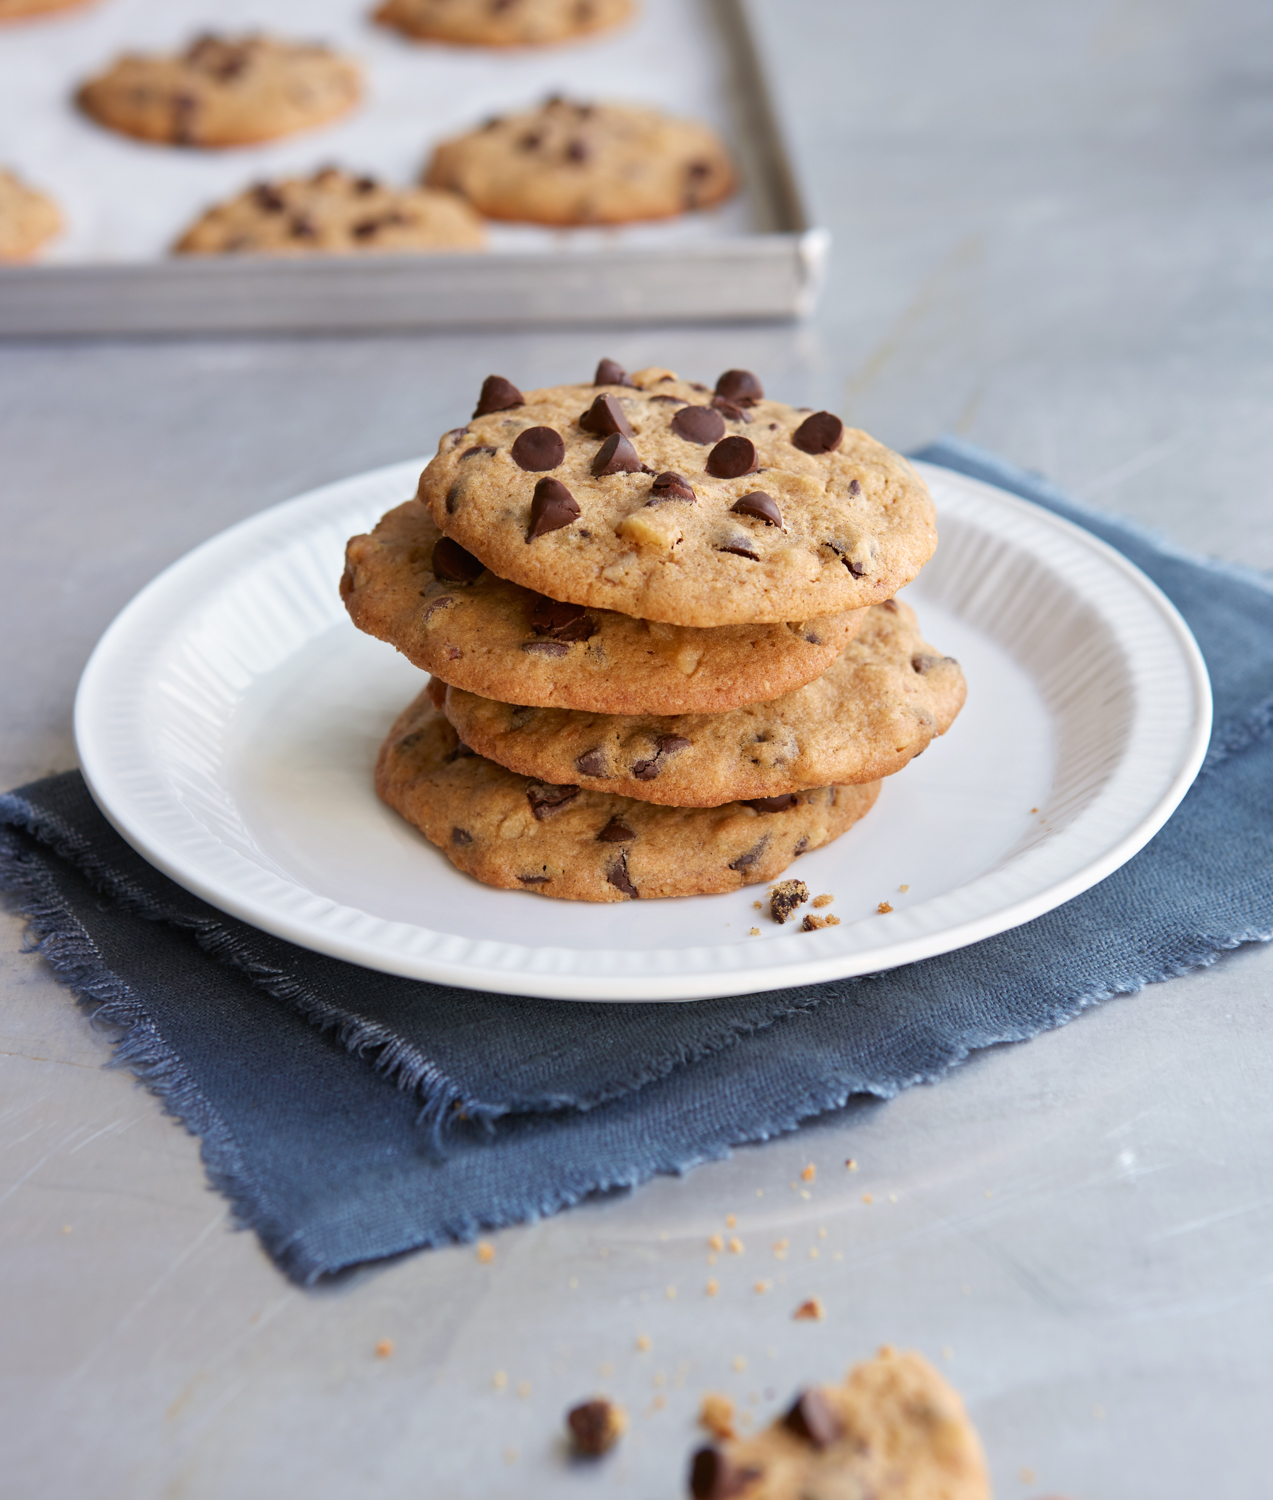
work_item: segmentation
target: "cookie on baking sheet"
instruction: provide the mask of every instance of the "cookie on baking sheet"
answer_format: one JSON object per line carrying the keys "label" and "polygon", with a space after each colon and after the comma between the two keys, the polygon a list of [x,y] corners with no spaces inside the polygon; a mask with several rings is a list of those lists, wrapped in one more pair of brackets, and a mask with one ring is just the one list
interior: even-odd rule
{"label": "cookie on baking sheet", "polygon": [[439,143],[424,175],[428,185],[460,192],[486,217],[564,226],[619,223],[664,218],[716,204],[732,194],[736,182],[729,155],[713,130],[698,121],[672,117],[645,106],[611,103],[575,103],[554,95],[539,108],[489,120],[480,128]]}
{"label": "cookie on baking sheet", "polygon": [[457,195],[420,188],[396,189],[381,185],[374,178],[327,167],[310,177],[260,183],[203,214],[173,246],[177,254],[216,254],[239,253],[284,255],[312,253],[393,252],[483,250],[487,234],[480,218]]}
{"label": "cookie on baking sheet", "polygon": [[77,98],[82,108],[104,126],[131,136],[182,146],[221,147],[261,142],[327,122],[350,111],[361,98],[361,72],[357,64],[321,45],[292,42],[257,34],[231,38],[205,33],[180,54],[123,54],[103,73],[81,85]]}
{"label": "cookie on baking sheet", "polygon": [[959,1396],[930,1363],[917,1353],[883,1348],[875,1358],[851,1368],[843,1384],[803,1390],[786,1413],[753,1437],[729,1440],[695,1453],[690,1469],[689,1492],[697,1500],[733,1497],[737,1500],[883,1500],[991,1500],[991,1489],[982,1445]]}
{"label": "cookie on baking sheet", "polygon": [[878,784],[807,791],[779,810],[737,804],[711,809],[669,809],[572,786],[547,785],[512,773],[468,751],[425,691],[396,721],[379,754],[374,780],[380,798],[418,828],[461,870],[490,885],[568,899],[596,902],[718,893],[774,879],[798,855],[839,837],[869,810],[878,793]]}
{"label": "cookie on baking sheet", "polygon": [[898,600],[872,607],[859,634],[819,679],[780,697],[715,714],[605,715],[504,703],[451,687],[446,691],[445,712],[463,741],[478,753],[521,774],[671,806],[704,807],[739,799],[782,797],[812,787],[873,781],[898,772],[950,726],[963,704],[966,684],[957,662],[934,651],[920,636],[912,610]]}
{"label": "cookie on baking sheet", "polygon": [[532,46],[565,42],[626,22],[633,10],[632,0],[385,0],[374,13],[375,19],[414,38],[480,46]]}
{"label": "cookie on baking sheet", "polygon": [[38,17],[50,13],[86,5],[91,0],[0,0],[0,22]]}
{"label": "cookie on baking sheet", "polygon": [[861,628],[866,610],[791,624],[694,628],[648,622],[612,612],[559,603],[497,577],[457,544],[442,537],[425,506],[414,499],[389,512],[370,534],[351,538],[340,590],[353,622],[363,631],[396,646],[411,662],[454,685],[493,699],[603,713],[711,713],[779,695],[805,684],[823,672]]}
{"label": "cookie on baking sheet", "polygon": [[7,170],[0,169],[0,261],[19,262],[32,258],[45,242],[57,234],[62,228],[62,220],[59,210],[52,200]]}
{"label": "cookie on baking sheet", "polygon": [[561,386],[522,393],[500,376],[486,379],[473,419],[445,435],[421,478],[418,492],[444,532],[502,576],[550,597],[673,624],[705,626],[809,619],[864,607],[891,596],[917,574],[936,546],[934,511],[926,486],[904,459],[827,412],[810,413],[765,399],[754,374],[727,370],[712,390],[650,368],[623,384]]}

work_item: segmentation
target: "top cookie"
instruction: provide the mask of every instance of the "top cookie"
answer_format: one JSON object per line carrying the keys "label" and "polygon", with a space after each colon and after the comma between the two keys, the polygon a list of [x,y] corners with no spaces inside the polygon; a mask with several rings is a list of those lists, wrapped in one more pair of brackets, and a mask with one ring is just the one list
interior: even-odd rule
{"label": "top cookie", "polygon": [[481,128],[438,144],[426,172],[427,185],[461,192],[482,213],[492,218],[562,225],[608,224],[663,218],[717,203],[733,193],[735,181],[728,154],[716,134],[703,124],[634,105],[575,103],[554,95],[537,109],[489,120]]}
{"label": "top cookie", "polygon": [[374,12],[375,20],[416,38],[481,46],[545,45],[562,42],[620,24],[633,12],[631,0],[387,0]]}
{"label": "top cookie", "polygon": [[356,64],[320,45],[294,43],[258,35],[228,38],[206,34],[179,55],[123,54],[106,72],[86,82],[77,94],[80,105],[102,125],[135,137],[177,145],[220,147],[260,142],[323,123],[349,111],[361,97],[361,73]]}
{"label": "top cookie", "polygon": [[62,227],[61,215],[52,200],[23,182],[11,172],[0,169],[0,261],[24,261],[34,255],[44,242],[56,234]]}
{"label": "top cookie", "polygon": [[498,376],[487,379],[473,420],[443,436],[438,453],[421,476],[419,491],[441,529],[498,574],[551,597],[667,623],[702,626],[803,620],[865,607],[890,597],[917,574],[936,546],[934,510],[926,488],[904,459],[828,413],[806,413],[766,399],[754,374],[727,370],[713,392],[660,369],[647,369],[630,378],[604,360],[596,384],[554,387],[523,394]]}

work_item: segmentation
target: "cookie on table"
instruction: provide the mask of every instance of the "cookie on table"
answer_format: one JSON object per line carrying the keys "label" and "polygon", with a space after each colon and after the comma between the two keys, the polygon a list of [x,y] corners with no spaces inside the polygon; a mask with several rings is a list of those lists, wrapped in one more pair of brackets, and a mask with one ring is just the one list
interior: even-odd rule
{"label": "cookie on table", "polygon": [[727,370],[713,391],[656,368],[603,385],[565,385],[522,393],[501,377],[488,377],[472,420],[445,435],[417,490],[443,531],[499,575],[556,599],[680,625],[706,626],[810,619],[865,607],[890,597],[916,576],[937,545],[934,511],[926,486],[904,459],[827,412],[811,413],[766,399],[754,374]]}
{"label": "cookie on table", "polygon": [[821,675],[863,625],[865,610],[791,624],[702,628],[667,625],[554,601],[497,577],[457,544],[441,536],[426,507],[414,499],[389,512],[370,534],[351,538],[341,590],[352,621],[364,632],[391,643],[414,664],[454,685],[491,699],[604,713],[712,713],[788,692]]}
{"label": "cookie on table", "polygon": [[773,880],[798,854],[817,848],[844,833],[869,810],[878,794],[878,784],[824,788],[805,793],[780,810],[736,804],[712,809],[671,809],[566,785],[549,785],[516,775],[469,751],[425,691],[396,721],[380,752],[374,777],[378,795],[437,846],[456,867],[488,885],[566,899],[601,902],[719,893]]}
{"label": "cookie on table", "polygon": [[91,0],[0,0],[0,22],[30,18],[86,5]]}
{"label": "cookie on table", "polygon": [[991,1500],[991,1489],[982,1445],[958,1394],[922,1355],[883,1348],[874,1359],[855,1365],[843,1384],[806,1389],[786,1413],[754,1437],[731,1440],[696,1452],[690,1466],[689,1493],[697,1500],[864,1500]]}
{"label": "cookie on table", "polygon": [[489,120],[480,128],[439,143],[424,175],[428,185],[460,192],[486,217],[563,226],[614,224],[665,218],[720,203],[734,192],[735,176],[728,153],[714,131],[697,121],[671,117],[648,107],[613,103],[575,103],[555,95],[535,109]]}
{"label": "cookie on table", "polygon": [[123,54],[103,73],[82,85],[77,95],[80,106],[103,126],[137,138],[183,146],[224,147],[260,142],[325,123],[347,113],[360,101],[362,86],[359,65],[321,45],[292,42],[262,35],[226,37],[205,33],[180,54]]}
{"label": "cookie on table", "polygon": [[632,0],[386,0],[374,13],[374,19],[414,38],[479,46],[533,46],[565,42],[622,24],[633,12]]}
{"label": "cookie on table", "polygon": [[896,773],[950,727],[963,704],[966,688],[958,662],[937,652],[921,638],[913,611],[899,600],[872,607],[859,634],[819,678],[792,693],[716,714],[604,715],[564,709],[509,704],[448,687],[444,710],[462,740],[478,753],[521,774],[672,806],[703,807],[740,799],[783,797],[812,787],[873,781]]}
{"label": "cookie on table", "polygon": [[50,198],[28,185],[11,172],[0,168],[0,261],[19,262],[32,258],[46,242],[62,229],[62,219],[59,210]]}
{"label": "cookie on table", "polygon": [[374,252],[391,253],[485,249],[485,225],[457,195],[420,188],[395,189],[380,184],[374,178],[327,167],[310,177],[260,183],[203,214],[174,245],[175,254],[289,254]]}

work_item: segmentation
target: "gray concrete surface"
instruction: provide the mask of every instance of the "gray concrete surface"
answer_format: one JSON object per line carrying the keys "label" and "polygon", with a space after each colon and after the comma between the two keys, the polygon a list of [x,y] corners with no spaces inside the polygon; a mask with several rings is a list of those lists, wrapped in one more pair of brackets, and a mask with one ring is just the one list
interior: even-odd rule
{"label": "gray concrete surface", "polygon": [[[832,1377],[884,1340],[925,1350],[963,1390],[988,1445],[999,1496],[1253,1500],[1270,1492],[1273,1175],[1269,1165],[1272,953],[1258,948],[1097,1010],[1057,1033],[979,1056],[939,1086],[845,1114],[698,1172],[495,1237],[495,1263],[479,1266],[470,1247],[411,1257],[310,1294],[286,1286],[204,1183],[195,1143],[128,1076],[102,1069],[109,1047],[21,945],[20,923],[4,919],[0,957],[0,1495],[47,1500],[223,1500],[630,1495],[649,1500],[679,1494],[699,1393],[720,1388],[762,1422],[800,1381]],[[954,429],[1203,551],[1273,567],[1273,182],[1273,11],[1253,0],[966,0],[767,0],[765,29],[802,164],[837,245],[827,297],[808,326],[426,338],[0,347],[0,442],[6,585],[0,596],[0,778],[6,785],[75,763],[69,717],[76,674],[112,614],[163,565],[226,524],[308,486],[422,450],[492,367],[530,385],[578,376],[601,354],[707,375],[743,363],[791,401],[830,405],[899,447]],[[597,1472],[566,1467],[555,1439],[563,1407],[599,1387],[628,1402],[634,1429],[618,1459]],[[746,1249],[708,1269],[706,1241],[732,1213]],[[793,1325],[792,1306],[817,1292],[828,1321]]]}

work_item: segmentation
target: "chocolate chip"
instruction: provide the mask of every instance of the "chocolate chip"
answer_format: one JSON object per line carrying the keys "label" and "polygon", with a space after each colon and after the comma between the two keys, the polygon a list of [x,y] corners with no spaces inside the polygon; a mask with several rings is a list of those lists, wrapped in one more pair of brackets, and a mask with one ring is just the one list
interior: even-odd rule
{"label": "chocolate chip", "polygon": [[729,868],[735,871],[741,871],[747,869],[757,861],[764,852],[769,841],[769,836],[765,835],[762,839],[746,852],[730,863]]}
{"label": "chocolate chip", "polygon": [[529,472],[541,472],[554,469],[560,465],[564,457],[565,447],[562,437],[555,429],[545,426],[537,426],[526,429],[518,435],[511,448],[511,456],[520,468]]}
{"label": "chocolate chip", "polygon": [[574,139],[568,143],[564,154],[565,160],[574,163],[581,163],[589,159],[591,155],[591,149],[587,142],[580,139]]}
{"label": "chocolate chip", "polygon": [[458,827],[453,827],[451,834],[451,841],[454,845],[461,846],[473,844],[473,836],[465,829]]}
{"label": "chocolate chip", "polygon": [[672,501],[694,503],[696,499],[695,491],[685,477],[675,471],[666,471],[656,476],[652,484],[647,505],[654,505]]}
{"label": "chocolate chip", "polygon": [[754,491],[741,496],[730,508],[732,513],[756,518],[770,525],[782,527],[782,518],[780,508],[772,496],[762,491]]}
{"label": "chocolate chip", "polygon": [[624,1429],[624,1417],[608,1400],[594,1399],[575,1407],[568,1412],[566,1420],[575,1451],[589,1457],[600,1456],[614,1446]]}
{"label": "chocolate chip", "polygon": [[542,135],[536,132],[527,132],[520,137],[517,143],[519,149],[526,150],[533,150],[539,147],[542,143]]}
{"label": "chocolate chip", "polygon": [[594,477],[602,477],[613,474],[642,472],[644,467],[634,447],[626,436],[617,432],[606,438],[592,461],[591,472]]}
{"label": "chocolate chip", "polygon": [[454,749],[444,756],[444,763],[449,764],[464,758],[472,758],[476,756],[476,752],[469,747],[464,742],[457,740]]}
{"label": "chocolate chip", "polygon": [[794,432],[791,440],[794,446],[804,452],[814,455],[824,454],[836,450],[842,441],[844,426],[840,418],[826,411],[819,411],[806,418]]}
{"label": "chocolate chip", "polygon": [[590,777],[601,778],[607,775],[607,763],[605,753],[602,747],[595,747],[577,756],[575,764],[580,774]]}
{"label": "chocolate chip", "polygon": [[311,240],[317,238],[318,232],[317,226],[308,214],[297,214],[291,219],[290,231],[292,238]]}
{"label": "chocolate chip", "polygon": [[762,813],[775,813],[785,811],[797,805],[799,801],[798,796],[792,792],[771,797],[745,800],[742,804]]}
{"label": "chocolate chip", "polygon": [[527,536],[528,543],[537,537],[569,525],[581,515],[580,508],[568,488],[559,481],[545,478],[538,481],[535,487],[530,514],[530,524]]}
{"label": "chocolate chip", "polygon": [[672,431],[685,440],[704,445],[717,442],[726,432],[724,419],[720,413],[712,408],[688,405],[681,408],[673,417],[671,423]]}
{"label": "chocolate chip", "polygon": [[751,546],[749,539],[734,539],[716,547],[715,550],[756,561],[760,561],[760,556]]}
{"label": "chocolate chip", "polygon": [[680,406],[684,406],[689,404],[682,398],[665,393],[655,393],[648,398],[652,401],[656,401],[666,403],[676,404]]}
{"label": "chocolate chip", "polygon": [[684,737],[673,735],[665,735],[656,737],[655,752],[652,757],[635,762],[632,767],[632,774],[638,779],[645,781],[653,780],[658,776],[666,759],[675,754],[692,746],[692,741]]}
{"label": "chocolate chip", "polygon": [[602,393],[595,398],[589,410],[580,416],[579,423],[582,428],[599,436],[607,436],[617,433],[630,438],[634,436],[634,432],[627,420],[619,401],[609,393]]}
{"label": "chocolate chip", "polygon": [[173,97],[173,135],[174,143],[180,145],[189,145],[195,142],[194,122],[199,110],[199,101],[195,96],[182,92]]}
{"label": "chocolate chip", "polygon": [[686,169],[688,177],[693,181],[700,181],[712,174],[713,168],[711,161],[697,160],[689,163]]}
{"label": "chocolate chip", "polygon": [[534,784],[527,788],[526,796],[536,821],[544,821],[574,801],[580,793],[580,788],[575,785]]}
{"label": "chocolate chip", "polygon": [[802,836],[793,849],[793,857],[797,857],[803,854],[807,849],[809,840],[807,836]]}
{"label": "chocolate chip", "polygon": [[603,358],[599,362],[595,372],[593,384],[597,386],[608,385],[614,385],[626,387],[633,387],[633,383],[624,368],[615,361],[608,358]]}
{"label": "chocolate chip", "polygon": [[[433,614],[451,606],[456,602],[451,595],[443,595],[429,603],[424,611],[423,622],[427,623]],[[423,590],[420,597],[424,597]]]}
{"label": "chocolate chip", "polygon": [[513,384],[503,377],[496,375],[490,375],[484,380],[478,402],[473,414],[474,418],[500,411],[511,409],[524,404],[524,396]]}
{"label": "chocolate chip", "polygon": [[722,412],[726,419],[732,421],[737,421],[750,424],[752,419],[745,409],[716,395],[711,402],[712,407]]}
{"label": "chocolate chip", "polygon": [[496,453],[498,450],[496,447],[488,445],[474,445],[465,450],[460,456],[460,462],[476,455],[488,455]]}
{"label": "chocolate chip", "polygon": [[849,481],[848,490],[849,495],[855,497],[861,494],[861,485],[859,480],[855,478]]}
{"label": "chocolate chip", "polygon": [[803,1439],[819,1450],[827,1448],[839,1437],[842,1429],[839,1418],[820,1390],[812,1388],[801,1392],[782,1420],[784,1426],[795,1435]]}
{"label": "chocolate chip", "polygon": [[486,565],[450,538],[444,536],[435,544],[430,565],[435,577],[446,582],[471,583],[485,571]]}
{"label": "chocolate chip", "polygon": [[715,389],[717,395],[739,406],[752,406],[764,397],[763,388],[758,378],[750,371],[739,369],[731,369],[725,371],[718,379]]}
{"label": "chocolate chip", "polygon": [[541,875],[534,876],[530,875],[518,875],[519,882],[525,885],[541,885],[549,882],[550,877]]}
{"label": "chocolate chip", "polygon": [[524,653],[559,658],[569,653],[569,643],[553,640],[534,640],[522,643],[520,648]]}
{"label": "chocolate chip", "polygon": [[731,1500],[742,1493],[753,1479],[760,1477],[761,1471],[736,1464],[717,1449],[706,1446],[693,1456],[690,1477],[690,1491],[695,1500]]}
{"label": "chocolate chip", "polygon": [[374,237],[379,231],[381,227],[381,221],[377,219],[370,219],[357,222],[352,227],[352,235],[358,239],[368,239]]}
{"label": "chocolate chip", "polygon": [[709,455],[706,465],[707,472],[714,477],[725,479],[740,477],[754,471],[757,466],[757,456],[755,446],[749,438],[733,435],[718,442]]}
{"label": "chocolate chip", "polygon": [[791,879],[780,882],[774,886],[771,895],[771,915],[776,922],[783,925],[796,908],[808,900],[808,888],[802,881]]}
{"label": "chocolate chip", "polygon": [[605,826],[597,836],[597,841],[611,843],[619,843],[631,841],[636,838],[636,833],[619,819],[616,815]]}
{"label": "chocolate chip", "polygon": [[541,596],[529,610],[530,624],[537,634],[552,636],[557,640],[572,642],[586,641],[597,631],[594,619],[587,614],[583,607],[572,603],[560,602]]}
{"label": "chocolate chip", "polygon": [[355,181],[354,186],[354,191],[360,195],[365,195],[375,191],[379,185],[376,179],[370,176],[363,176]]}
{"label": "chocolate chip", "polygon": [[447,515],[453,515],[458,507],[458,502],[464,493],[464,485],[459,481],[455,481],[448,490],[445,502],[445,507]]}
{"label": "chocolate chip", "polygon": [[442,443],[445,443],[448,448],[454,448],[462,439],[468,435],[467,427],[460,427],[447,431],[443,436]]}
{"label": "chocolate chip", "polygon": [[606,873],[607,882],[614,886],[629,898],[639,899],[639,892],[632,882],[628,872],[626,850],[610,865]]}
{"label": "chocolate chip", "polygon": [[253,191],[253,199],[257,206],[268,212],[282,212],[285,207],[285,200],[279,191],[271,184],[267,182],[257,185]]}

